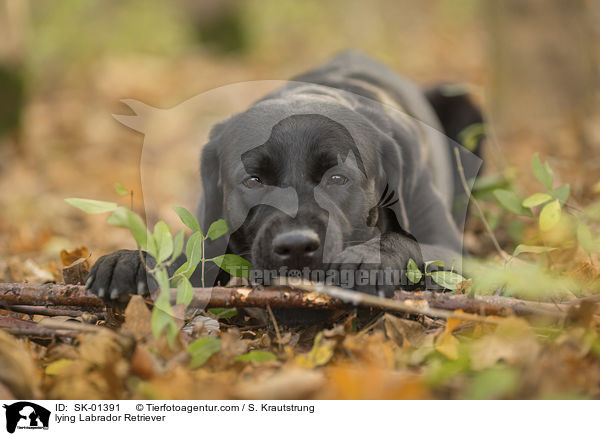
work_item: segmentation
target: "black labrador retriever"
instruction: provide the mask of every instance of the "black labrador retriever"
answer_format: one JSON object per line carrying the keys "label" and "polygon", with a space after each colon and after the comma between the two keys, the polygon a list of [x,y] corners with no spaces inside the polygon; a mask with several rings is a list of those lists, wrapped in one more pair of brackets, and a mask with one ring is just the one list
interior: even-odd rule
{"label": "black labrador retriever", "polygon": [[[460,228],[465,214],[453,210],[454,199],[463,193],[458,184],[453,149],[460,132],[468,126],[482,121],[481,114],[466,95],[447,95],[438,87],[426,93],[385,67],[360,54],[349,52],[337,56],[322,66],[298,77],[240,113],[213,127],[208,144],[203,148],[201,162],[203,196],[197,213],[203,230],[220,217],[227,221],[230,234],[207,248],[210,256],[227,252],[243,256],[252,262],[251,282],[267,284],[276,276],[297,276],[388,296],[399,286],[406,288],[414,285],[405,279],[407,264],[411,258],[422,271],[426,261],[444,260],[447,267],[458,269],[462,249]],[[121,250],[100,258],[90,272],[86,285],[107,302],[126,301],[130,293],[147,294],[146,274],[137,251]],[[205,283],[225,283],[228,276],[217,268],[205,272]],[[477,165],[469,164],[470,155],[460,152],[466,168],[477,170]],[[191,280],[197,286],[200,282],[197,277]]]}

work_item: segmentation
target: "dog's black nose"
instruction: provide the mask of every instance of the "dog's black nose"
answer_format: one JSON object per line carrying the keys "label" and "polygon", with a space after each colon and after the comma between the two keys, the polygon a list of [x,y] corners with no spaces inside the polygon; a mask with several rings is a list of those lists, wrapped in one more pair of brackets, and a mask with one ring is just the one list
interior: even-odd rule
{"label": "dog's black nose", "polygon": [[312,230],[306,229],[299,229],[282,233],[276,236],[273,241],[273,251],[282,261],[287,262],[291,261],[298,262],[304,259],[310,258],[316,253],[320,246],[320,239],[317,233]]}

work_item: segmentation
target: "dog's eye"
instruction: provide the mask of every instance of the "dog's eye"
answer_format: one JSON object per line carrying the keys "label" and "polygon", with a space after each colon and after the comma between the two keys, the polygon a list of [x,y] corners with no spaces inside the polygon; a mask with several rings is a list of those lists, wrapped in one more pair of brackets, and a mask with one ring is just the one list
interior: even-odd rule
{"label": "dog's eye", "polygon": [[342,185],[347,184],[348,180],[345,176],[339,175],[333,175],[328,178],[327,183],[327,184],[332,185]]}
{"label": "dog's eye", "polygon": [[243,185],[250,189],[254,189],[262,186],[263,184],[259,177],[253,176],[252,176],[242,181]]}

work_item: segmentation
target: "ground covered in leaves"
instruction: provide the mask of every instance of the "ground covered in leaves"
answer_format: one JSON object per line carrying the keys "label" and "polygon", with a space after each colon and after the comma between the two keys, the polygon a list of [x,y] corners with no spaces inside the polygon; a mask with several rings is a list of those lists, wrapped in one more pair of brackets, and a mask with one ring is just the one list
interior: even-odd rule
{"label": "ground covered in leaves", "polygon": [[0,398],[103,399],[416,399],[439,398],[481,399],[498,398],[600,398],[600,342],[595,303],[586,304],[568,325],[558,328],[533,319],[485,317],[482,322],[468,322],[453,318],[444,321],[422,316],[401,316],[363,311],[343,315],[330,327],[287,328],[272,322],[272,317],[264,309],[189,311],[177,322],[182,331],[170,346],[163,335],[157,339],[152,335],[150,308],[141,297],[134,296],[122,315],[109,312],[105,322],[87,313],[77,317],[32,315],[33,320],[55,330],[55,338],[30,337],[24,340],[0,330]]}

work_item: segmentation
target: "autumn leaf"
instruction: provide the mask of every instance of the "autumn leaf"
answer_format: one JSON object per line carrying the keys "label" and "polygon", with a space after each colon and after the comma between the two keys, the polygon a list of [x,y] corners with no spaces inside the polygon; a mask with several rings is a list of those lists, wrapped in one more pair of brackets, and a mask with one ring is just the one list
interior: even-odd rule
{"label": "autumn leaf", "polygon": [[559,200],[554,200],[544,206],[540,214],[539,219],[539,226],[541,231],[546,232],[550,230],[556,226],[560,220],[561,216],[561,206]]}
{"label": "autumn leaf", "polygon": [[297,364],[306,368],[313,368],[327,364],[333,355],[333,352],[336,342],[332,340],[327,340],[323,338],[323,333],[319,332],[315,338],[313,346],[310,352],[296,357]]}

